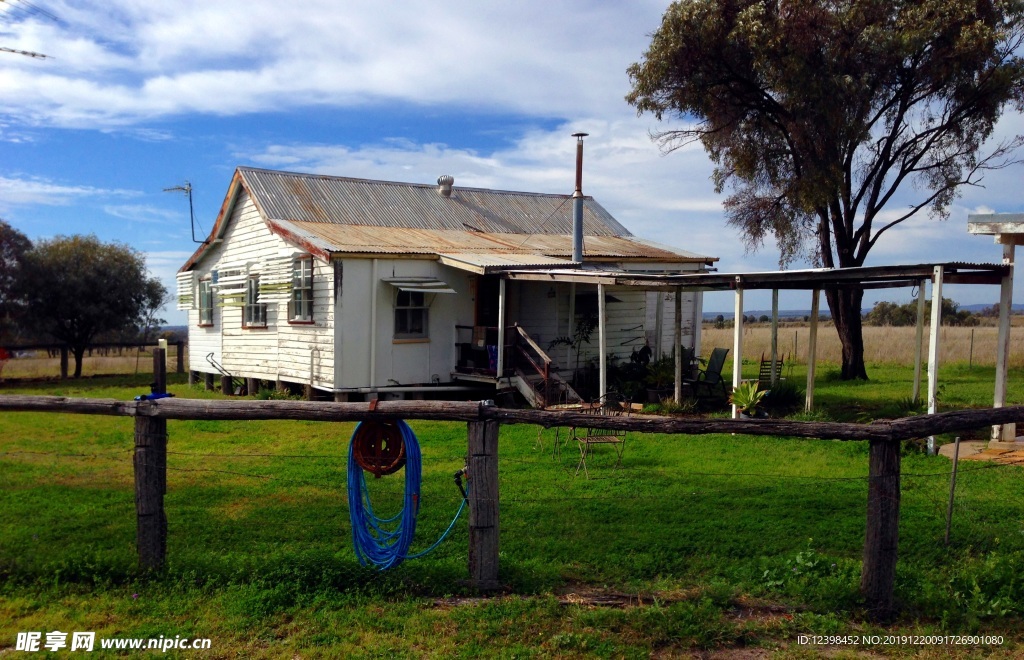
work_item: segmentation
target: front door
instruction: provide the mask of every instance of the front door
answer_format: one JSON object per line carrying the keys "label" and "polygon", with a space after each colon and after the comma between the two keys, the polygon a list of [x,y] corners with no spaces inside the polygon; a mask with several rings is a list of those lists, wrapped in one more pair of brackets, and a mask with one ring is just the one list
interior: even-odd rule
{"label": "front door", "polygon": [[497,328],[499,320],[499,278],[495,276],[479,276],[477,280],[477,291],[475,325],[491,328]]}

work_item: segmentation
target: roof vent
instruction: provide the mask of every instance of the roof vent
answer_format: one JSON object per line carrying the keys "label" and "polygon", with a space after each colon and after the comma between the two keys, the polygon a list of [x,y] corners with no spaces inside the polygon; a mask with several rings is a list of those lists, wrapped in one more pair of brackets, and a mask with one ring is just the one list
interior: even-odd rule
{"label": "roof vent", "polygon": [[454,177],[450,175],[442,175],[437,179],[438,189],[438,194],[444,197],[451,197],[454,181]]}

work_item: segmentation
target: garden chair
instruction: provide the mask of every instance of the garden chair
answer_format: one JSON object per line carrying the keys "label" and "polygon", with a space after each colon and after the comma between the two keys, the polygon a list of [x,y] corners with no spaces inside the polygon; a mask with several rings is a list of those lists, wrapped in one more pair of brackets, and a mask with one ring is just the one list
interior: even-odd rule
{"label": "garden chair", "polygon": [[[587,458],[592,454],[594,446],[602,444],[611,445],[616,451],[616,461],[612,469],[618,468],[621,464],[626,436],[626,431],[593,428],[589,427],[575,427],[572,431],[573,438],[577,441],[580,453],[580,457],[575,476],[583,469],[587,478],[590,478],[587,462]],[[628,416],[633,408],[619,393],[609,392],[581,410],[584,414],[603,417],[611,417]]]}
{"label": "garden chair", "polygon": [[[759,373],[758,382],[761,389],[769,389],[775,384],[772,379],[772,366],[770,356],[767,360],[762,352]],[[779,356],[776,361],[775,378],[776,381],[781,379],[781,372],[784,365],[784,354]]]}
{"label": "garden chair", "polygon": [[698,371],[696,378],[690,379],[684,379],[684,383],[689,384],[695,397],[699,398],[714,396],[717,391],[723,397],[727,397],[726,384],[721,374],[729,348],[714,348],[708,360],[705,368]]}

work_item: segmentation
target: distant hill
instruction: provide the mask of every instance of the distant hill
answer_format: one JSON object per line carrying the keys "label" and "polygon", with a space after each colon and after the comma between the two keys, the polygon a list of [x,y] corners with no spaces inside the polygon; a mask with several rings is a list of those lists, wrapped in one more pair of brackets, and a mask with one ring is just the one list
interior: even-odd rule
{"label": "distant hill", "polygon": [[[810,310],[783,310],[779,309],[779,319],[802,319],[810,316]],[[714,321],[719,314],[726,320],[732,320],[734,317],[734,311],[710,312],[705,311],[702,315],[703,321]],[[771,309],[768,310],[744,310],[745,316],[754,316],[759,318],[761,315],[771,317]],[[819,319],[831,318],[831,314],[827,308],[823,306],[819,311]]]}
{"label": "distant hill", "polygon": [[[991,307],[991,305],[981,304],[972,304],[970,305],[962,305],[957,309],[968,311],[972,313],[977,313]],[[1012,314],[1020,314],[1024,313],[1024,303],[1012,304]]]}
{"label": "distant hill", "polygon": [[[791,310],[779,310],[780,319],[802,319],[810,316],[810,310]],[[702,316],[704,321],[714,321],[718,315],[722,315],[725,320],[732,320],[734,316],[734,311],[705,311]],[[977,313],[989,308],[992,304],[972,304],[968,305],[961,305],[958,309],[968,311],[972,313]],[[771,309],[767,310],[745,310],[744,315],[757,317],[766,316],[771,317]],[[1013,314],[1024,314],[1024,303],[1012,304]],[[831,313],[823,304],[818,314],[822,319],[831,318]],[[862,309],[862,314],[869,312],[871,308]]]}

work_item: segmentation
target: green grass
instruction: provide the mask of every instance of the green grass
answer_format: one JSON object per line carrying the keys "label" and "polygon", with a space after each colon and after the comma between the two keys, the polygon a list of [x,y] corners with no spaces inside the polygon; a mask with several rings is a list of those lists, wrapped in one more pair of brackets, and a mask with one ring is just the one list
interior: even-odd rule
{"label": "green grass", "polygon": [[[0,653],[21,631],[94,630],[102,637],[212,637],[212,657],[513,655],[634,657],[756,645],[798,656],[797,633],[869,632],[857,593],[865,522],[867,451],[864,443],[735,436],[629,436],[622,469],[612,470],[610,450],[591,458],[592,480],[573,477],[578,453],[570,444],[553,460],[553,433],[528,426],[502,426],[500,444],[502,598],[459,601],[473,595],[466,585],[466,521],[432,554],[382,574],[359,566],[352,552],[345,489],[347,447],[353,424],[282,421],[225,422],[169,421],[168,476],[169,566],[161,576],[141,575],[135,568],[131,419],[34,413],[0,415]],[[905,615],[892,630],[932,633],[994,631],[1008,639],[997,651],[1010,658],[1019,650],[1024,596],[1024,468],[966,464],[958,479],[952,546],[942,545],[950,462],[905,450],[897,593]],[[412,421],[424,452],[422,505],[414,550],[427,546],[444,530],[461,500],[451,475],[464,464],[466,425]],[[824,368],[816,395],[821,417],[856,420],[883,414],[896,398],[909,396],[910,369],[874,368],[869,384],[848,384],[829,377]],[[148,378],[121,377],[3,386],[1,393],[50,394],[128,399],[147,390]],[[943,371],[945,406],[984,405],[992,374],[952,366]],[[398,475],[369,482],[380,509],[397,508],[404,480]],[[622,608],[594,606],[568,595],[631,595],[633,604]],[[179,396],[220,398],[172,378],[170,390]],[[917,649],[872,647],[878,653],[910,653]],[[1011,387],[1011,399],[1019,403],[1023,393]]]}

